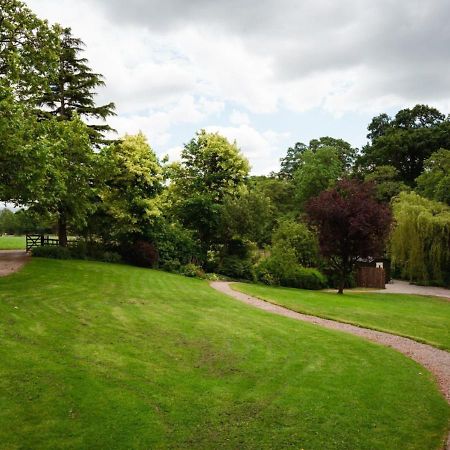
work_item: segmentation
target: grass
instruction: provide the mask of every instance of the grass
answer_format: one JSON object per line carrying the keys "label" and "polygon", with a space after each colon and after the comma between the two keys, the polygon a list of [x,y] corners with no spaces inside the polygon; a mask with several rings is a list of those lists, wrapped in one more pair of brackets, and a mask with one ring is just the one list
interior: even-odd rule
{"label": "grass", "polygon": [[11,250],[20,249],[25,250],[26,243],[25,242],[25,236],[2,235],[0,235],[0,250]]}
{"label": "grass", "polygon": [[450,302],[442,298],[401,294],[365,293],[353,293],[348,291],[341,296],[333,292],[324,292],[246,284],[233,284],[233,288],[240,291],[299,312],[319,316],[408,337],[450,351]]}
{"label": "grass", "polygon": [[349,335],[265,313],[215,292],[203,281],[151,270],[86,261],[58,261],[34,258],[21,272],[0,280],[0,449],[146,449],[150,448],[241,449],[291,448],[302,449],[440,449],[448,422],[449,409],[428,372],[413,361],[394,351]]}

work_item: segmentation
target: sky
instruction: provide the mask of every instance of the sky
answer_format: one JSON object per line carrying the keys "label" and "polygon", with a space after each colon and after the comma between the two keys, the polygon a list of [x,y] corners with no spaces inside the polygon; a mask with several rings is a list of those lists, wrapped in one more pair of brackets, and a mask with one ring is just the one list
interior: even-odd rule
{"label": "sky", "polygon": [[289,146],[323,136],[341,137],[360,149],[366,142],[367,127],[372,117],[383,112],[393,115],[400,109],[422,103],[436,107],[448,115],[450,109],[450,1],[444,0],[169,0],[26,0],[27,5],[40,17],[71,27],[74,34],[86,43],[86,55],[93,70],[104,75],[106,84],[98,93],[97,103],[116,102],[117,115],[108,121],[121,135],[144,132],[158,156],[169,155],[171,162],[178,158],[183,145],[200,129],[219,132],[238,145],[249,160],[254,174],[265,174],[279,169],[279,161]]}

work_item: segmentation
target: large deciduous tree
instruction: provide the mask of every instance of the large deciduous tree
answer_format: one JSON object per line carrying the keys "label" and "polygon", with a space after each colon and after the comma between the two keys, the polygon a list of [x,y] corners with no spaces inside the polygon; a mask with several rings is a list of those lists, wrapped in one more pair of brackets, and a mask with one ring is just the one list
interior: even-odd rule
{"label": "large deciduous tree", "polygon": [[294,175],[294,186],[296,198],[302,207],[309,199],[322,191],[334,186],[338,180],[343,174],[343,168],[342,163],[335,148],[333,147],[320,147],[316,151],[308,150],[302,155],[301,164],[296,171]]}
{"label": "large deciduous tree", "polygon": [[146,137],[140,133],[136,135],[128,135],[116,142],[102,149],[101,156],[103,162],[104,186],[100,192],[101,204],[97,219],[104,224],[100,232],[106,240],[119,241],[131,241],[142,238],[146,229],[160,214],[160,209],[157,197],[163,189],[163,179],[162,168],[154,152],[148,143]]}
{"label": "large deciduous tree", "polygon": [[400,110],[393,120],[384,113],[374,118],[368,128],[369,132],[368,137],[371,141],[363,150],[362,156],[359,158],[358,165],[366,170],[373,170],[376,166],[385,165],[394,166],[398,171],[402,181],[411,186],[415,185],[415,179],[423,172],[424,161],[430,157],[432,153],[442,148],[450,148],[450,118],[445,116],[434,108],[423,105],[417,105],[413,108]]}
{"label": "large deciduous tree", "polygon": [[61,121],[53,119],[39,123],[38,144],[39,148],[43,149],[39,165],[45,176],[41,177],[33,196],[26,204],[32,209],[44,215],[49,214],[57,217],[59,242],[61,246],[67,246],[67,231],[69,223],[80,225],[86,223],[86,216],[92,211],[94,204],[93,200],[95,194],[93,182],[97,177],[96,172],[98,155],[92,151],[88,129],[86,125],[75,115],[71,120]]}
{"label": "large deciduous tree", "polygon": [[48,26],[46,21],[39,19],[21,0],[2,0],[0,11],[0,88],[9,88],[13,92],[15,99],[35,105],[36,101],[48,88],[48,80],[53,77],[57,67],[59,45],[56,32]]}
{"label": "large deciduous tree", "polygon": [[424,171],[417,179],[417,190],[424,196],[437,201],[446,203],[450,206],[450,150],[441,149],[432,154],[424,163]]}
{"label": "large deciduous tree", "polygon": [[234,197],[237,193],[239,188],[247,178],[249,170],[249,164],[235,143],[231,143],[224,137],[216,133],[208,133],[202,129],[191,141],[185,145],[181,155],[181,163],[173,165],[170,170],[170,176],[172,183],[170,189],[170,198],[177,216],[187,228],[194,230],[201,242],[204,255],[217,237],[221,220],[221,212],[224,199],[229,196]]}
{"label": "large deciduous tree", "polygon": [[339,182],[335,188],[324,191],[316,197],[312,198],[307,206],[307,213],[312,224],[317,228],[321,253],[328,261],[339,277],[338,293],[342,294],[344,289],[345,281],[352,272],[356,261],[360,258],[376,257],[382,255],[390,229],[391,219],[391,213],[388,206],[378,202],[375,198],[373,184],[349,180],[344,180]]}

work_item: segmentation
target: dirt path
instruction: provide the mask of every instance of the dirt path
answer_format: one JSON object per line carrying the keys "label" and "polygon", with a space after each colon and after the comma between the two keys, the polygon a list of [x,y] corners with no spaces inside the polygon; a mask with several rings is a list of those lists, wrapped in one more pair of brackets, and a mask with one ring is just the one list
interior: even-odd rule
{"label": "dirt path", "polygon": [[[331,329],[346,332],[395,349],[424,366],[435,376],[441,391],[445,397],[448,403],[450,403],[450,353],[403,337],[360,327],[331,320],[299,313],[277,305],[272,304],[252,296],[233,290],[228,282],[215,281],[210,283],[211,287],[221,292],[247,304],[271,313],[319,325]],[[450,434],[447,440],[446,449],[450,450]]]}
{"label": "dirt path", "polygon": [[19,271],[28,260],[29,256],[25,251],[11,250],[0,250],[0,277],[6,276],[18,271]]}

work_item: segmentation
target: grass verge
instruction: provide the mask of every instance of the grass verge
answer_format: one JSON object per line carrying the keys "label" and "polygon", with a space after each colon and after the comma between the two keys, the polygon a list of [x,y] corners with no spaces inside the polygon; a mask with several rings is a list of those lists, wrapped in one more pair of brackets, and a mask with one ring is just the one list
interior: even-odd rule
{"label": "grass verge", "polygon": [[401,294],[369,293],[371,292],[357,293],[347,292],[343,295],[338,295],[333,292],[325,292],[266,286],[253,284],[235,283],[233,289],[288,308],[295,311],[348,323],[412,338],[417,341],[426,343],[445,350],[450,350],[450,302],[443,298]]}
{"label": "grass verge", "polygon": [[93,262],[34,259],[21,272],[0,280],[0,448],[142,449],[153,448],[250,448],[359,449],[439,449],[447,427],[449,410],[428,371],[399,353],[352,336],[269,314],[240,303],[212,290],[206,282],[157,271]]}

